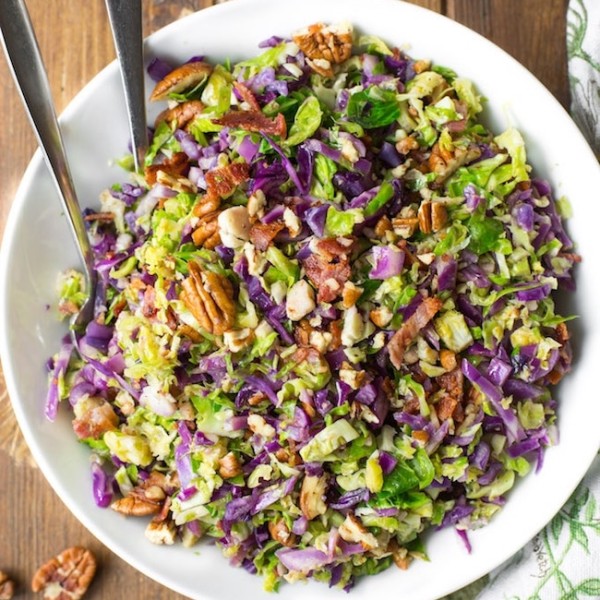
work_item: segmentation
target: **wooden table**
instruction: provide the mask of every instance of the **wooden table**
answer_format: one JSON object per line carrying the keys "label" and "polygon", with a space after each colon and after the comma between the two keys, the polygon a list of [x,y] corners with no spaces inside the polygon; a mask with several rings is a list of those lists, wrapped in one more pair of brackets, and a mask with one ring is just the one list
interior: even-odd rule
{"label": "wooden table", "polygon": [[[85,545],[94,551],[100,562],[99,572],[86,597],[111,600],[149,598],[156,600],[182,598],[136,571],[106,549],[73,517],[52,490],[38,470],[24,465],[17,466],[6,452],[0,453],[0,569],[9,572],[18,583],[21,598],[34,596],[28,591],[32,575],[37,566],[64,548],[77,544]],[[449,16],[479,32],[505,49],[534,73],[564,105],[568,105],[568,92],[565,43],[565,16],[567,0],[414,0],[413,2]],[[85,83],[115,57],[103,0],[27,0],[31,16],[48,70],[55,102],[60,112]],[[3,117],[0,129],[0,233],[4,228],[11,202],[25,168],[35,148],[35,142],[3,56],[0,60],[0,113]],[[216,3],[211,0],[144,0],[144,32],[148,34],[184,15]]]}

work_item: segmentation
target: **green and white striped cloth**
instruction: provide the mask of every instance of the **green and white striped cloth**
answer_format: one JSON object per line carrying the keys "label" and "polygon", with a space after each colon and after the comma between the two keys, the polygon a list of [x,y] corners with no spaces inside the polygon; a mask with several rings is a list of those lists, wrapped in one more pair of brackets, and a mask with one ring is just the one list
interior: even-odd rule
{"label": "green and white striped cloth", "polygon": [[[487,576],[451,596],[445,600],[567,600],[600,599],[600,455],[598,455],[584,479],[570,499],[548,526],[509,560]],[[571,114],[595,152],[600,158],[600,0],[570,0],[567,16],[567,47],[571,93]]]}

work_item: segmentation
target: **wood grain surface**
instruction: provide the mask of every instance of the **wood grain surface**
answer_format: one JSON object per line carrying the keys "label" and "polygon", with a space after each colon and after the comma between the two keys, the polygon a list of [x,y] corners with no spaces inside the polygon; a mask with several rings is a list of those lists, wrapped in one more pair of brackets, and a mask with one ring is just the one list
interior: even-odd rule
{"label": "wood grain surface", "polygon": [[[90,548],[99,560],[99,570],[86,598],[117,600],[153,599],[160,600],[183,598],[137,572],[105,548],[72,516],[45,480],[41,472],[24,464],[17,465],[7,452],[0,452],[0,569],[10,574],[17,583],[17,598],[34,598],[29,590],[31,578],[37,566],[66,547],[78,544]],[[449,16],[477,31],[506,50],[532,71],[566,107],[568,100],[564,21],[567,0],[420,0],[412,2]],[[59,113],[88,80],[115,58],[103,0],[26,0],[46,64],[56,105]],[[3,56],[0,56],[0,202],[0,236],[3,231],[14,194],[35,148],[35,142]],[[180,17],[215,3],[210,0],[144,0],[144,30],[147,35]]]}

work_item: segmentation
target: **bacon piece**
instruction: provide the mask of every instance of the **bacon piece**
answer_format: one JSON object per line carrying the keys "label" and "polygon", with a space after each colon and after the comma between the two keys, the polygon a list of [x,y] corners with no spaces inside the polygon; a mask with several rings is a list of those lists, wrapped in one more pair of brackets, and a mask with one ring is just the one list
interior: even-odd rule
{"label": "bacon piece", "polygon": [[250,238],[255,247],[260,251],[266,251],[270,244],[281,230],[285,228],[285,226],[281,221],[276,221],[268,224],[264,223],[255,223],[251,228],[249,234],[250,234]]}
{"label": "bacon piece", "polygon": [[339,262],[330,262],[323,257],[312,253],[303,263],[307,276],[313,284],[318,289],[317,302],[331,302],[342,294],[344,284],[349,279],[351,272],[350,264],[347,257],[340,257]]}
{"label": "bacon piece", "polygon": [[262,111],[260,105],[254,94],[244,83],[240,82],[234,82],[234,87],[235,89],[241,97],[243,101],[247,103],[250,107],[252,111],[258,112]]}
{"label": "bacon piece", "polygon": [[439,298],[433,297],[429,297],[424,299],[415,311],[402,325],[396,332],[387,345],[391,362],[396,369],[401,369],[404,353],[410,344],[421,330],[427,325],[440,309],[443,303]]}
{"label": "bacon piece", "polygon": [[145,176],[146,182],[150,185],[156,184],[158,171],[162,171],[175,178],[181,177],[186,175],[189,169],[189,157],[183,152],[177,152],[170,158],[159,164],[151,165],[145,168]]}
{"label": "bacon piece", "polygon": [[460,368],[456,367],[455,369],[438,377],[437,381],[442,389],[446,392],[436,406],[438,418],[442,421],[454,416],[458,416],[457,413],[463,398],[464,377]]}
{"label": "bacon piece", "polygon": [[335,238],[326,238],[316,243],[316,252],[302,262],[307,275],[318,291],[317,302],[331,302],[342,294],[344,285],[349,278],[351,273],[348,254],[352,251],[354,240],[350,240],[345,244]]}
{"label": "bacon piece", "polygon": [[334,238],[326,238],[321,240],[316,244],[316,248],[319,255],[323,256],[326,260],[331,261],[335,258],[340,257],[345,257],[352,251],[354,244],[354,240],[350,240],[349,238],[342,238],[347,241],[347,245]]}
{"label": "bacon piece", "polygon": [[228,127],[241,129],[248,131],[276,135],[281,138],[285,138],[287,131],[285,119],[282,113],[278,114],[275,119],[271,119],[259,111],[252,110],[250,111],[233,111],[226,114],[219,118],[211,120],[213,123]]}
{"label": "bacon piece", "polygon": [[241,183],[245,181],[249,178],[249,165],[245,162],[235,162],[225,166],[215,168],[205,174],[205,178],[208,190],[208,195],[215,195],[221,198],[225,198],[232,194],[236,187]]}

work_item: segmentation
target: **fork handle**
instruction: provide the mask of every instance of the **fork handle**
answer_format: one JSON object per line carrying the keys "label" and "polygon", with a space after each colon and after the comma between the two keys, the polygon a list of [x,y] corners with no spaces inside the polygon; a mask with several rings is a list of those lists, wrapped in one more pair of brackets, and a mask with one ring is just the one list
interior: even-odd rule
{"label": "fork handle", "polygon": [[64,146],[53,103],[49,82],[27,9],[23,0],[1,0],[2,6],[0,13],[0,36],[7,60],[42,152],[58,190],[70,225],[77,242],[77,247],[85,267],[88,283],[93,282],[93,255],[67,161]]}
{"label": "fork handle", "polygon": [[129,120],[135,166],[137,172],[143,167],[145,154],[148,143],[148,135],[146,122],[144,76],[141,0],[105,0],[122,77]]}

